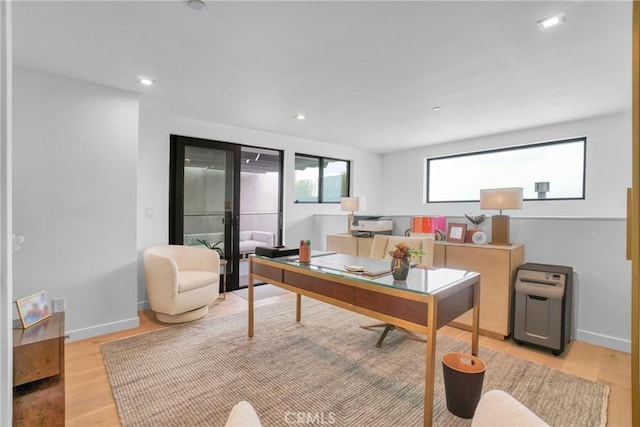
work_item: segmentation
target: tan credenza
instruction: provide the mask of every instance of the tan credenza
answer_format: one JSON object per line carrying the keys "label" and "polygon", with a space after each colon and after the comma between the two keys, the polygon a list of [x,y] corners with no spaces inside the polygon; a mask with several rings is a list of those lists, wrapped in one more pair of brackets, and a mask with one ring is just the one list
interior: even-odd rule
{"label": "tan credenza", "polygon": [[341,254],[369,257],[373,241],[373,238],[367,237],[354,237],[349,234],[331,234],[327,236],[327,242],[326,240],[327,251],[334,251]]}
{"label": "tan credenza", "polygon": [[[434,250],[434,266],[468,270],[481,273],[480,312],[480,321],[479,325],[481,334],[501,339],[507,338],[511,334],[512,314],[511,306],[514,290],[514,284],[517,268],[524,263],[524,245],[503,246],[499,245],[482,245],[436,242]],[[470,330],[471,324],[471,312],[467,312],[453,321],[450,325]]]}

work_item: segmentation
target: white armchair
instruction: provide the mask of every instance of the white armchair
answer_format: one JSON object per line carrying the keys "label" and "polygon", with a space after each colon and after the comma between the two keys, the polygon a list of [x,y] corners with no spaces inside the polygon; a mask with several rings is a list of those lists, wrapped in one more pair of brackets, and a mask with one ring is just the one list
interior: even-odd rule
{"label": "white armchair", "polygon": [[208,307],[219,295],[219,275],[220,269],[219,256],[217,252],[209,249],[178,245],[167,245],[149,248],[144,253],[144,263],[147,293],[151,307],[159,321],[166,323],[180,323],[194,320],[204,317],[208,312]]}
{"label": "white armchair", "polygon": [[472,427],[509,427],[513,426],[524,427],[549,427],[549,425],[535,414],[527,407],[507,393],[500,390],[489,390],[481,398],[475,411],[471,424]]}
{"label": "white armchair", "polygon": [[241,401],[233,407],[225,425],[225,427],[261,427],[261,422],[253,406],[248,401]]}

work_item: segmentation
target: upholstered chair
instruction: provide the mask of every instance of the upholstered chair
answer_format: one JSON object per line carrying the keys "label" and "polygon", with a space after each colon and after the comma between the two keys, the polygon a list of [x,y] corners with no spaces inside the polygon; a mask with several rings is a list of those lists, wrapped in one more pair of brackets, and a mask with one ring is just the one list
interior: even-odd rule
{"label": "upholstered chair", "polygon": [[[434,245],[435,238],[428,236],[419,236],[413,237],[381,235],[374,235],[369,258],[382,259],[389,256],[389,252],[395,250],[395,245],[399,243],[404,243],[411,248],[420,248],[425,254],[421,258],[416,260],[422,267],[430,267],[433,265]],[[398,326],[386,323],[362,326],[360,327],[368,329],[380,327],[384,329],[377,342],[375,347],[380,347],[386,336],[392,330],[397,329],[405,333],[412,339],[424,342],[424,338],[412,332]]]}
{"label": "upholstered chair", "polygon": [[225,427],[261,427],[261,423],[258,415],[254,407],[248,401],[241,401],[233,407],[225,425]]}
{"label": "upholstered chair", "polygon": [[151,307],[159,321],[166,323],[180,323],[195,320],[206,316],[208,312],[208,307],[219,295],[219,275],[220,269],[219,256],[216,251],[204,248],[178,245],[166,245],[149,248],[144,252],[144,263],[147,293]]}
{"label": "upholstered chair", "polygon": [[403,236],[381,235],[379,234],[374,236],[369,258],[382,259],[389,256],[389,252],[395,250],[395,246],[399,243],[404,243],[411,248],[419,248],[426,254],[416,261],[423,266],[428,267],[432,266],[434,253],[434,238],[430,236],[419,236],[411,237]]}
{"label": "upholstered chair", "polygon": [[509,394],[501,390],[489,390],[481,398],[476,409],[471,423],[471,427],[510,427],[514,426],[523,427],[548,427],[549,425],[524,405]]}

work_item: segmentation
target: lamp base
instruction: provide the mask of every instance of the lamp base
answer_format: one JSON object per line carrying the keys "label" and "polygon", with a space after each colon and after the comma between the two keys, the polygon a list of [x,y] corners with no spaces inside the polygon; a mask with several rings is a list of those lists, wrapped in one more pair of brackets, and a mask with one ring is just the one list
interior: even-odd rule
{"label": "lamp base", "polygon": [[348,215],[348,222],[347,233],[350,234],[351,234],[352,229],[352,225],[354,218],[354,217],[353,213],[352,213]]}
{"label": "lamp base", "polygon": [[509,233],[510,223],[510,217],[506,215],[492,215],[492,221],[491,244],[498,245],[510,245],[510,237]]}

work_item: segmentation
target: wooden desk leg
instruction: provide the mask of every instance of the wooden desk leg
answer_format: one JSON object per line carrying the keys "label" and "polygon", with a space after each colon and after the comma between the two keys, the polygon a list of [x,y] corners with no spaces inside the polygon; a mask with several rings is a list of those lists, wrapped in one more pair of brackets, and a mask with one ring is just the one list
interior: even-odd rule
{"label": "wooden desk leg", "polygon": [[428,307],[426,345],[426,359],[425,382],[424,421],[424,426],[428,427],[432,426],[433,416],[434,389],[435,377],[436,334],[437,328],[437,304],[434,297],[430,296],[428,300]]}
{"label": "wooden desk leg", "polygon": [[479,304],[480,292],[481,278],[478,278],[478,280],[474,286],[473,308],[472,317],[472,339],[471,352],[474,356],[478,357],[479,341],[479,321],[480,309]]}
{"label": "wooden desk leg", "polygon": [[301,296],[300,294],[296,294],[296,322],[300,322],[301,320]]}
{"label": "wooden desk leg", "polygon": [[248,334],[249,338],[254,337],[254,292],[253,267],[253,262],[251,258],[249,261],[248,292]]}

